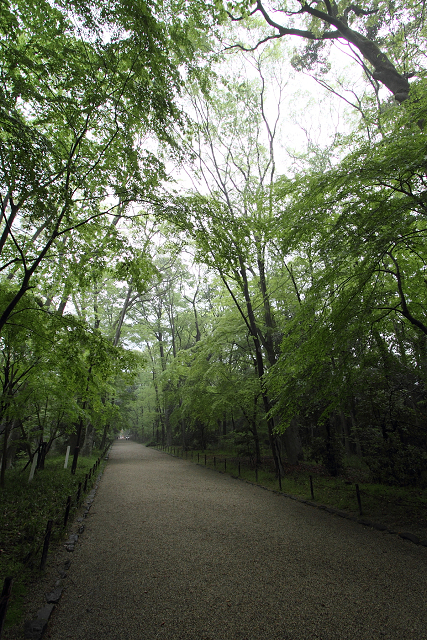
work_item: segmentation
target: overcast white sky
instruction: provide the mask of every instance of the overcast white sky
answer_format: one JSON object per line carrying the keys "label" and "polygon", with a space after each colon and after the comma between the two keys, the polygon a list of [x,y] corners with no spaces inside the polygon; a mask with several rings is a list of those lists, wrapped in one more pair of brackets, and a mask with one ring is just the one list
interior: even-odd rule
{"label": "overcast white sky", "polygon": [[[281,110],[280,125],[281,133],[276,146],[277,175],[298,172],[304,168],[304,161],[296,162],[294,156],[304,156],[310,144],[324,148],[331,145],[337,133],[347,134],[350,130],[349,119],[357,116],[351,115],[352,109],[348,102],[357,103],[357,96],[361,97],[367,86],[360,66],[350,59],[352,54],[350,47],[343,43],[332,44],[328,59],[331,64],[331,72],[321,78],[328,84],[334,87],[345,99],[333,94],[306,73],[295,71],[289,62],[294,47],[302,43],[300,38],[292,38],[282,43],[283,58],[275,63],[277,72],[286,83]],[[226,63],[216,68],[217,72],[244,78],[256,78],[256,72],[245,59],[249,55],[235,50],[226,56]],[[190,167],[180,171],[174,166],[170,165],[169,170],[180,186],[187,190],[192,187],[190,176],[192,172]],[[277,94],[273,81],[268,84],[268,109],[271,120],[275,118],[277,107]]]}

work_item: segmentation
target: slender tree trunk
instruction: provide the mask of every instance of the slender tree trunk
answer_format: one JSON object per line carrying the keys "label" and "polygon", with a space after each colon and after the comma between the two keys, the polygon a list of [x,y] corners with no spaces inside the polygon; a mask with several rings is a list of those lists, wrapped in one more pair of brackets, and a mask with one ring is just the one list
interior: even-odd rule
{"label": "slender tree trunk", "polygon": [[[5,227],[2,234],[0,238],[0,254],[2,253],[4,246],[11,231],[12,226],[15,218],[19,209],[19,206],[14,206],[9,194],[8,194],[2,204],[2,213],[4,217],[5,223]],[[5,210],[8,202],[9,203],[10,209],[10,214],[7,220],[6,219]]]}
{"label": "slender tree trunk", "polygon": [[[71,474],[75,475],[80,448],[81,438],[83,427],[83,413],[87,406],[87,401],[85,398],[82,404],[82,413],[79,420],[77,428],[76,437],[76,442],[74,452],[73,461],[71,469]],[[87,394],[89,388],[89,384],[92,367],[90,367],[88,372],[86,388],[85,395]]]}
{"label": "slender tree trunk", "polygon": [[186,429],[185,420],[181,418],[181,438],[183,451],[186,451],[187,449],[186,436]]}
{"label": "slender tree trunk", "polygon": [[265,334],[263,343],[267,353],[267,356],[270,366],[273,366],[277,360],[276,350],[274,344],[273,335],[276,327],[271,309],[269,294],[267,288],[267,281],[265,271],[265,262],[263,253],[263,249],[258,241],[257,246],[257,259],[259,274],[259,284],[263,301],[264,312]]}
{"label": "slender tree trunk", "polygon": [[[75,476],[79,454],[81,438],[83,427],[83,416],[81,416],[78,423],[76,433],[76,442],[74,450],[72,466],[71,467],[71,474]],[[83,407],[86,405],[83,403]]]}
{"label": "slender tree trunk", "polygon": [[132,286],[129,286],[127,293],[126,298],[121,311],[117,324],[115,334],[113,341],[113,346],[117,346],[119,341],[124,320],[126,313],[130,303],[130,299],[132,291]]}
{"label": "slender tree trunk", "polygon": [[243,291],[248,315],[248,319],[255,351],[256,368],[261,387],[261,392],[265,414],[266,414],[269,440],[275,466],[277,476],[283,476],[284,472],[279,450],[274,432],[275,427],[273,419],[269,414],[271,409],[271,405],[265,388],[264,377],[265,370],[261,347],[258,333],[258,329],[250,297],[246,269],[242,257],[239,257],[241,281],[243,286]]}
{"label": "slender tree trunk", "polygon": [[90,456],[92,452],[94,439],[95,431],[94,427],[90,421],[89,421],[86,427],[85,436],[83,445],[81,449],[81,455],[86,456]]}
{"label": "slender tree trunk", "polygon": [[0,484],[1,488],[4,488],[5,482],[5,476],[7,461],[7,450],[10,431],[10,424],[7,419],[4,424],[3,435],[2,459],[1,463],[0,478]]}
{"label": "slender tree trunk", "polygon": [[101,451],[103,451],[103,450],[106,445],[107,435],[109,424],[107,423],[104,427],[100,447]]}

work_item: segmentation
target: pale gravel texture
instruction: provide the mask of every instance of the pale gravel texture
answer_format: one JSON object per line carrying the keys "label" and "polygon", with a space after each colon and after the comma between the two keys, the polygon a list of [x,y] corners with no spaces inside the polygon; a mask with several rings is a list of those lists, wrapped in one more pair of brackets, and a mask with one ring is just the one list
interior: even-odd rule
{"label": "pale gravel texture", "polygon": [[132,442],[115,442],[82,536],[76,546],[63,597],[52,616],[47,633],[54,640],[155,640],[289,640],[412,640],[427,639],[427,550],[390,534],[376,531],[204,468]]}

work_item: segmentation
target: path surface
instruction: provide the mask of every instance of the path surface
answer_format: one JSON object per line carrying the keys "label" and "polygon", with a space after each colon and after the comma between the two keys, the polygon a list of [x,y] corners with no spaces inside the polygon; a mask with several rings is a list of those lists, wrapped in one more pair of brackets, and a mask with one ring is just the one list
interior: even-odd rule
{"label": "path surface", "polygon": [[427,550],[395,536],[370,529],[199,466],[131,442],[115,442],[85,529],[73,555],[65,592],[49,623],[48,636],[54,640],[155,640],[291,640],[412,640],[427,639]]}

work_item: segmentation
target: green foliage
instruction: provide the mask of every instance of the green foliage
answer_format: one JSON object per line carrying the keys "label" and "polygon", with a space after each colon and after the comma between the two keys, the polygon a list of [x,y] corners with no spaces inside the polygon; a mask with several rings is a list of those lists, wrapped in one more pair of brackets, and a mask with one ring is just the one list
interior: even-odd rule
{"label": "green foliage", "polygon": [[[287,448],[287,426],[295,426],[305,450],[336,476],[342,468],[344,454],[362,456],[376,480],[402,485],[425,485],[426,319],[426,108],[424,70],[425,24],[415,3],[394,3],[393,16],[387,3],[302,5],[298,14],[281,2],[277,7],[285,28],[280,31],[260,2],[227,3],[172,0],[149,2],[40,2],[20,0],[12,8],[0,8],[0,196],[3,216],[0,234],[0,428],[4,445],[2,477],[17,451],[30,457],[42,439],[63,446],[79,425],[92,438],[124,429],[139,438],[205,448],[232,437],[248,455],[258,457],[267,431]],[[328,86],[332,63],[328,43],[339,37],[360,51],[374,93],[351,98],[362,118],[352,131],[324,145],[310,141],[303,175],[278,175],[282,149],[280,105],[286,90],[283,50],[276,36],[308,36],[308,44],[287,57],[298,71],[315,71],[322,83],[335,91],[340,79]],[[242,38],[244,30],[221,32],[229,11],[257,37],[276,42],[244,53],[251,70],[235,62],[212,69],[218,38]],[[194,189],[170,191],[167,182],[188,157],[197,162],[191,167]],[[400,104],[384,99],[379,85],[387,86]]]}
{"label": "green foliage", "polygon": [[[5,487],[2,493],[0,539],[0,576],[14,576],[12,596],[8,609],[6,625],[22,623],[22,598],[25,594],[25,585],[38,573],[46,525],[49,519],[54,520],[51,551],[64,534],[63,525],[66,501],[69,495],[73,496],[73,510],[75,505],[75,498],[79,482],[83,482],[86,474],[96,461],[96,451],[91,458],[80,458],[80,463],[75,476],[71,476],[68,470],[63,469],[64,457],[47,457],[45,465],[45,469],[37,472],[30,484],[28,480],[29,468],[24,471],[22,463],[7,474]],[[73,517],[72,510],[69,518]]]}
{"label": "green foliage", "polygon": [[[125,215],[131,203],[148,201],[166,177],[160,150],[181,155],[175,140],[174,126],[182,127],[186,119],[177,103],[185,71],[196,76],[194,64],[201,54],[194,42],[194,33],[214,24],[219,17],[214,4],[206,8],[202,22],[200,4],[181,2],[130,5],[121,1],[104,4],[31,2],[24,0],[15,4],[13,14],[6,9],[2,12],[0,47],[1,71],[3,82],[0,94],[0,189],[4,227],[0,238],[1,268],[4,275],[16,282],[13,296],[7,305],[0,308],[0,330],[8,321],[19,301],[40,278],[53,284],[58,275],[65,281],[67,296],[76,281],[83,285],[99,276],[108,263],[108,252],[122,253],[122,259],[116,268],[119,277],[132,278],[137,289],[143,291],[142,282],[150,266],[142,253],[130,247],[126,237],[115,228],[119,218]],[[155,152],[141,141],[150,136],[160,152]],[[114,213],[113,225],[105,222]]]}
{"label": "green foliage", "polygon": [[10,436],[9,450],[3,449],[2,480],[3,484],[7,460],[12,459],[17,450],[25,450],[30,457],[42,439],[50,446],[56,440],[72,433],[80,417],[93,423],[99,430],[108,422],[111,405],[102,402],[102,398],[114,389],[114,378],[132,379],[141,359],[134,353],[112,345],[110,340],[84,322],[71,315],[59,316],[39,306],[33,298],[28,296],[17,305],[16,320],[7,324],[1,340],[0,357],[0,383],[2,392],[0,403],[0,417],[6,439]]}
{"label": "green foliage", "polygon": [[300,303],[287,323],[281,347],[282,355],[266,381],[276,400],[274,411],[281,418],[284,429],[295,414],[302,416],[304,428],[317,434],[311,445],[317,456],[327,463],[329,445],[324,426],[333,416],[342,415],[341,426],[334,428],[332,441],[345,438],[341,429],[352,431],[350,446],[359,446],[377,480],[400,484],[424,483],[422,470],[426,450],[420,434],[425,427],[424,411],[425,399],[424,345],[427,328],[425,288],[425,178],[425,134],[415,122],[424,118],[425,100],[407,101],[398,118],[388,122],[389,132],[377,141],[363,142],[338,165],[329,171],[307,175],[295,181],[278,180],[278,201],[282,203],[282,251],[296,254],[294,273],[300,292]]}

